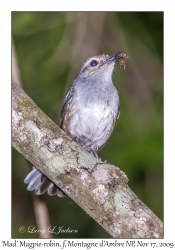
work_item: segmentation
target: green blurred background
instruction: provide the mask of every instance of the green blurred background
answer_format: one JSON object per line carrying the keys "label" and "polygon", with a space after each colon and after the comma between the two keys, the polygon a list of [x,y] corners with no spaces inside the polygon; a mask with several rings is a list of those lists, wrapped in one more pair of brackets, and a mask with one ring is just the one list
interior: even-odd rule
{"label": "green blurred background", "polygon": [[[85,59],[96,54],[107,54],[111,55],[121,50],[126,52],[129,56],[125,71],[117,66],[112,80],[119,91],[121,112],[113,133],[106,145],[99,155],[104,160],[121,168],[129,178],[129,186],[140,198],[159,218],[163,220],[163,12],[12,12],[12,34],[20,68],[23,87],[25,91],[44,112],[58,125],[62,101],[73,80],[76,78],[81,66]],[[45,194],[40,198],[47,203],[51,225],[79,230],[77,234],[64,234],[52,235],[57,238],[112,238],[109,234],[103,229],[68,197],[62,198],[52,197]],[[30,169],[31,164],[13,148],[12,163],[12,237],[19,238],[38,238],[39,234],[19,233],[18,228],[22,225],[26,227],[36,224],[33,206],[33,194],[27,191],[23,181]]]}

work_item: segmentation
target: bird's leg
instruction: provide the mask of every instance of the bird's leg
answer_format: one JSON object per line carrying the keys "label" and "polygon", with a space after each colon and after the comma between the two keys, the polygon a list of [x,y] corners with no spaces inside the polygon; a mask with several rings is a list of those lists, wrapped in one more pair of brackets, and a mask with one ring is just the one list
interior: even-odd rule
{"label": "bird's leg", "polygon": [[95,157],[96,157],[96,158],[101,160],[102,159],[98,156],[97,151],[98,153],[98,148],[94,148],[96,149],[91,149],[90,153]]}

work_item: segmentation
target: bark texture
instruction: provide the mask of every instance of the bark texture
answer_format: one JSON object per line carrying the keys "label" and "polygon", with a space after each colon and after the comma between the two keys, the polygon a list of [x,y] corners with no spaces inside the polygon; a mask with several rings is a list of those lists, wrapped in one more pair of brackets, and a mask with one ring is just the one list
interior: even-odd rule
{"label": "bark texture", "polygon": [[87,152],[77,144],[49,118],[38,107],[12,79],[12,145],[17,150],[36,167],[49,178],[58,186],[92,217],[110,234],[115,238],[163,238],[163,224],[159,219],[132,191],[128,186],[128,181],[127,177],[119,168],[101,161]]}

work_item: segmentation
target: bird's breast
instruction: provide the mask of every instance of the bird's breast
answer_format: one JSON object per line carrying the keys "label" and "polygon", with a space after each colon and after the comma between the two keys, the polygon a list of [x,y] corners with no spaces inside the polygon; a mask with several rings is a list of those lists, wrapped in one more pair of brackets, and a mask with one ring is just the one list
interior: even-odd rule
{"label": "bird's breast", "polygon": [[[72,108],[73,112],[72,112],[70,121],[68,131],[74,138],[80,138],[80,144],[88,144],[88,143],[92,144],[96,143],[99,147],[104,144],[109,137],[113,130],[114,126],[119,110],[119,98],[117,90],[114,87],[109,89],[93,89],[80,91],[76,96],[72,102]],[[81,138],[83,138],[83,143],[81,143]]]}

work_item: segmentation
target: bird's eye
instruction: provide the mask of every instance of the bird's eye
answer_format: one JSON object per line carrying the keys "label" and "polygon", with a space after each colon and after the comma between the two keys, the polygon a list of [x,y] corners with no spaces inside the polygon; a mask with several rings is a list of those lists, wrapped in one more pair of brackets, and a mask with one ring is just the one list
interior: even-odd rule
{"label": "bird's eye", "polygon": [[95,60],[92,60],[90,63],[90,66],[94,67],[99,63]]}

